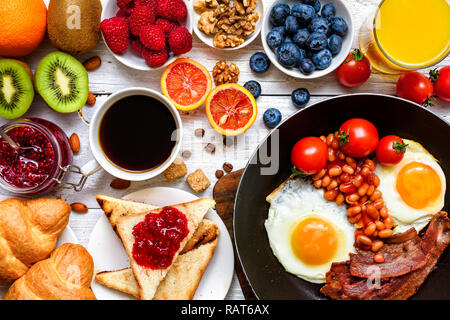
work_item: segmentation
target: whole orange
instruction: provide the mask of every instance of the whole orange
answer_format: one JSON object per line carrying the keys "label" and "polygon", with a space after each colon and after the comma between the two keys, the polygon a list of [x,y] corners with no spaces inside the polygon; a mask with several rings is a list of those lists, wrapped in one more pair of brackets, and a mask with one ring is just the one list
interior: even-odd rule
{"label": "whole orange", "polygon": [[27,55],[36,49],[42,41],[46,33],[46,23],[47,9],[43,0],[0,0],[0,56],[14,57],[18,57]]}

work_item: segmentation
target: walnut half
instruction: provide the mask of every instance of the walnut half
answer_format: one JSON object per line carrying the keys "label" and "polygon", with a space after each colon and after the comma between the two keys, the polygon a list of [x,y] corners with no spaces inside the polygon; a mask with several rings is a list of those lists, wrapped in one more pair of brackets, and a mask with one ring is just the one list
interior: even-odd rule
{"label": "walnut half", "polygon": [[229,65],[227,65],[226,61],[222,60],[218,62],[217,62],[213,69],[213,72],[212,72],[214,80],[216,86],[226,83],[238,83],[240,71],[236,64],[232,63]]}

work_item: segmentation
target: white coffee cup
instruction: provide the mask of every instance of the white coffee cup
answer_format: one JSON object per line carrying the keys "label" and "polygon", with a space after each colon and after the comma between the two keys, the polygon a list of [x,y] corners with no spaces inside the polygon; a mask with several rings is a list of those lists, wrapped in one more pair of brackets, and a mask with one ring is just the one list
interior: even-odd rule
{"label": "white coffee cup", "polygon": [[[131,181],[140,181],[152,178],[160,174],[170,166],[177,156],[181,148],[182,134],[182,122],[179,114],[177,110],[169,100],[161,94],[151,89],[138,87],[127,88],[111,95],[96,111],[89,123],[89,137],[90,147],[95,159],[89,162],[81,168],[81,173],[86,176],[90,176],[102,168],[115,177]],[[153,98],[161,102],[171,113],[175,122],[176,129],[171,139],[176,142],[172,152],[165,162],[154,169],[143,172],[132,172],[122,169],[113,163],[105,154],[102,150],[99,139],[99,132],[102,119],[111,106],[123,98],[137,95],[141,95]],[[121,131],[121,128],[116,129]]]}

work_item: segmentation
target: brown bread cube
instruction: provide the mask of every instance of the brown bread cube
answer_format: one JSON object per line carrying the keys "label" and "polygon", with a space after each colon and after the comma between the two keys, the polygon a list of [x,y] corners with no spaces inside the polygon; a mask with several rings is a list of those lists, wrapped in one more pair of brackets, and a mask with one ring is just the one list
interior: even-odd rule
{"label": "brown bread cube", "polygon": [[188,175],[187,180],[188,183],[193,190],[197,193],[202,192],[207,189],[210,185],[211,184],[209,180],[201,169],[198,169],[192,173]]}

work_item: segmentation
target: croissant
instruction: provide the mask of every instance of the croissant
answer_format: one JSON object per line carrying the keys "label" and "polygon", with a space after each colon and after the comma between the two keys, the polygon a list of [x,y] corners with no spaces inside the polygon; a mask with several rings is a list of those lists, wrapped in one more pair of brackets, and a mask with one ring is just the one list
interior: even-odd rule
{"label": "croissant", "polygon": [[33,264],[48,257],[55,247],[57,239],[68,223],[71,210],[70,206],[65,202],[61,200],[51,199],[39,199],[26,201],[22,201],[17,199],[9,199],[0,202],[0,285],[7,285],[24,275]]}
{"label": "croissant", "polygon": [[94,269],[93,259],[83,246],[75,244],[66,243],[56,249],[48,259],[39,262],[33,265],[24,276],[14,282],[3,299],[6,300],[95,300],[96,298],[94,294],[89,287],[93,277]]}

